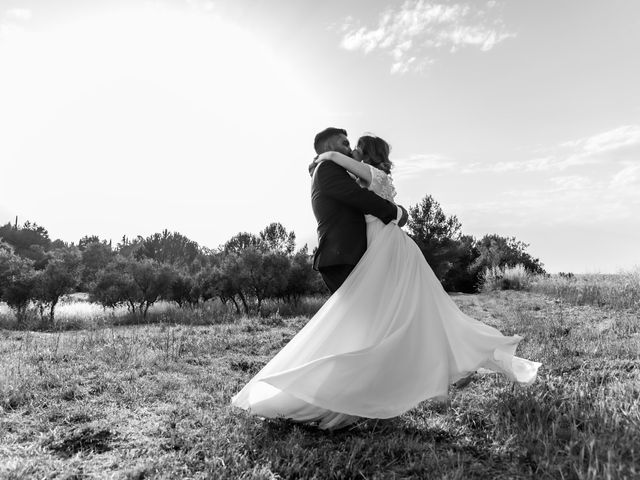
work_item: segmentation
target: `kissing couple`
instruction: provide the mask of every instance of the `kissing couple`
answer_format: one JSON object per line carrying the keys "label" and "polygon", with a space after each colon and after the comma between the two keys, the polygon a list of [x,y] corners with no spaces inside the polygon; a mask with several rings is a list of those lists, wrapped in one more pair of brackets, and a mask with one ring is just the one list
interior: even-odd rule
{"label": "kissing couple", "polygon": [[312,208],[318,223],[319,244],[314,256],[314,269],[318,270],[332,295],[308,323],[232,399],[232,404],[261,417],[290,419],[297,422],[312,423],[323,429],[339,429],[364,418],[390,418],[400,415],[427,399],[445,399],[450,385],[466,379],[480,368],[500,373],[513,382],[526,385],[535,381],[540,363],[514,356],[522,336],[505,336],[496,329],[464,314],[445,291],[416,244],[401,228],[407,221],[407,211],[393,202],[396,194],[391,175],[390,147],[386,141],[373,135],[362,136],[352,152],[345,129],[327,128],[316,135],[314,145],[317,156],[310,167]]}

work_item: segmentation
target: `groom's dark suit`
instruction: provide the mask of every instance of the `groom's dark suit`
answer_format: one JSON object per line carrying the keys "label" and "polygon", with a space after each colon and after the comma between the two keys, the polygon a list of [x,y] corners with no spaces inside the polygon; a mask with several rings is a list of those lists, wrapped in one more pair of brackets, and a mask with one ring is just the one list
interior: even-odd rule
{"label": "groom's dark suit", "polygon": [[365,214],[371,214],[379,218],[386,224],[397,217],[398,210],[396,205],[357,185],[344,168],[331,161],[325,161],[318,166],[313,176],[311,193],[313,211],[318,223],[318,232],[319,244],[314,256],[313,268],[320,271],[327,286],[333,293],[346,279],[366,250],[367,244]]}

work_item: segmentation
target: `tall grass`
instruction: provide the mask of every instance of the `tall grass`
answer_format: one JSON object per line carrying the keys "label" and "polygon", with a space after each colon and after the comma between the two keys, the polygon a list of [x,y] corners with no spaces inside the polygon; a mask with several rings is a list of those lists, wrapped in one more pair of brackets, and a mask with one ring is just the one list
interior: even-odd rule
{"label": "tall grass", "polygon": [[617,274],[582,274],[578,275],[566,274],[561,274],[549,276],[537,276],[532,283],[530,291],[547,294],[575,305],[583,305],[604,306],[616,309],[640,309],[640,265],[630,270],[621,272]]}
{"label": "tall grass", "polygon": [[501,290],[524,290],[547,295],[574,305],[588,305],[618,309],[640,310],[640,266],[615,274],[579,274],[563,273],[551,275],[534,275],[529,272],[520,264],[514,267],[490,268],[485,270],[481,287],[481,291],[486,292]]}
{"label": "tall grass", "polygon": [[512,267],[488,267],[483,274],[483,279],[481,289],[484,292],[499,290],[525,290],[529,288],[532,278],[532,274],[526,270],[523,265],[519,264]]}
{"label": "tall grass", "polygon": [[[192,306],[188,305],[181,307],[172,302],[160,301],[153,304],[144,319],[140,314],[131,312],[124,306],[113,308],[105,308],[96,303],[90,302],[87,294],[77,293],[63,297],[56,309],[55,321],[53,325],[39,315],[35,307],[31,308],[25,318],[19,321],[5,304],[0,303],[0,327],[11,330],[56,331],[65,331],[124,325],[149,324],[167,324],[208,325],[233,322],[244,316],[244,313],[238,314],[230,302],[223,304],[218,298]],[[265,318],[286,318],[303,316],[312,317],[322,306],[327,298],[323,296],[309,296],[294,302],[286,302],[270,299],[264,301],[258,316]]]}

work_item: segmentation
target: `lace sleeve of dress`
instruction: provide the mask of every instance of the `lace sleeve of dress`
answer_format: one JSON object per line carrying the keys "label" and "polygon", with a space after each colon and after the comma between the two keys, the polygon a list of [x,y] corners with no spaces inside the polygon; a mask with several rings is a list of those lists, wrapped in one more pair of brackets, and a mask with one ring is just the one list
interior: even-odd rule
{"label": "lace sleeve of dress", "polygon": [[369,164],[372,180],[368,188],[381,197],[393,202],[396,195],[396,193],[391,176],[380,170],[370,165]]}

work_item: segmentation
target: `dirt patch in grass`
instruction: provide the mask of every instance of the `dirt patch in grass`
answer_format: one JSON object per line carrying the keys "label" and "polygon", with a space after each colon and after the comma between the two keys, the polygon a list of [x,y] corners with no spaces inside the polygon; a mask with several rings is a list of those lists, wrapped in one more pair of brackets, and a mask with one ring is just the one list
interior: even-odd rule
{"label": "dirt patch in grass", "polygon": [[245,373],[253,375],[263,368],[266,363],[266,361],[257,360],[250,357],[243,356],[245,357],[239,357],[231,358],[229,362],[231,369]]}
{"label": "dirt patch in grass", "polygon": [[68,458],[78,453],[90,453],[97,454],[107,452],[112,449],[111,444],[113,438],[113,434],[108,428],[88,425],[84,425],[79,427],[63,430],[56,433],[55,438],[44,443],[47,448],[63,458]]}

